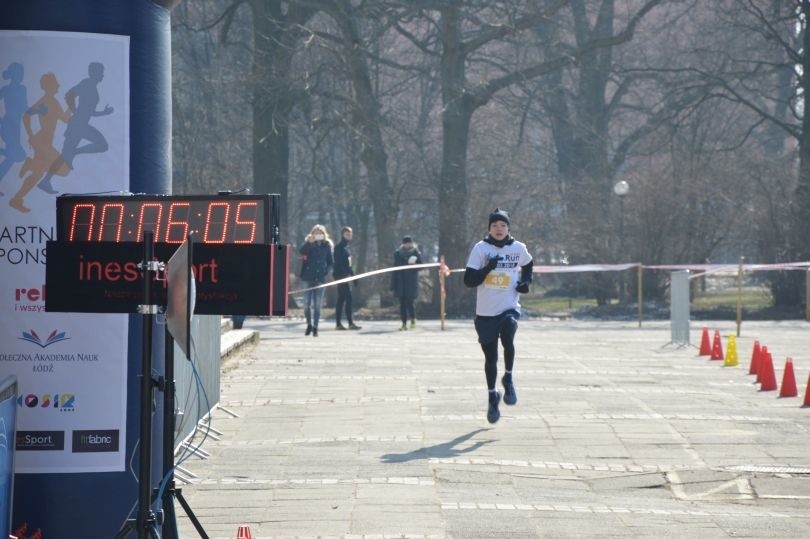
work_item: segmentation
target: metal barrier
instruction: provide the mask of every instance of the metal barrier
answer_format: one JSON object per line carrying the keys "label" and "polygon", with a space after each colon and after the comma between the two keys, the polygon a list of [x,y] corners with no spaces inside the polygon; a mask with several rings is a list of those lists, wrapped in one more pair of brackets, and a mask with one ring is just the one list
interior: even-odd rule
{"label": "metal barrier", "polygon": [[206,417],[219,402],[220,392],[220,365],[221,315],[195,315],[192,320],[191,329],[193,354],[202,387],[207,397],[207,402],[197,385],[191,364],[175,342],[174,351],[174,368],[176,387],[176,415],[175,440],[176,444],[185,439],[193,432],[201,418]]}

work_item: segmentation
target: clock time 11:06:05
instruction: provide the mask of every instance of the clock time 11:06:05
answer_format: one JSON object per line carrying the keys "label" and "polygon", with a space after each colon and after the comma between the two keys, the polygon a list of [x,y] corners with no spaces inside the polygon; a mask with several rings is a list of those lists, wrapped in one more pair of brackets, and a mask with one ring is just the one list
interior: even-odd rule
{"label": "clock time 11:06:05", "polygon": [[65,222],[68,241],[85,241],[134,242],[141,241],[144,231],[152,231],[156,242],[181,243],[192,233],[195,241],[210,244],[235,243],[253,244],[265,242],[264,213],[261,209],[260,201],[254,200],[201,200],[197,199],[148,201],[120,199],[116,201],[79,201],[69,205],[69,220]]}

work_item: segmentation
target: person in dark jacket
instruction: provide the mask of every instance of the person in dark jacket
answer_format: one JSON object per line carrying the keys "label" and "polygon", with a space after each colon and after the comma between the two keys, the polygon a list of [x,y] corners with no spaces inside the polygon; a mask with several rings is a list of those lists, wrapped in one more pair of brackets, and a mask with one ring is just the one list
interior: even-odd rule
{"label": "person in dark jacket", "polygon": [[[407,323],[410,318],[410,329],[416,328],[415,315],[415,301],[418,296],[419,289],[418,282],[418,270],[412,270],[402,270],[393,272],[391,286],[395,296],[399,298],[400,304],[400,313],[402,324],[400,331],[404,331],[408,329]],[[422,263],[421,254],[411,236],[404,236],[401,245],[394,255],[394,266],[404,266]]]}
{"label": "person in dark jacket", "polygon": [[325,283],[327,278],[333,267],[333,244],[324,225],[316,224],[312,229],[299,249],[302,259],[302,265],[300,274],[305,290],[304,294],[305,314],[307,325],[305,335],[318,336],[318,328],[321,306],[325,288],[315,288]]}
{"label": "person in dark jacket", "polygon": [[[349,245],[353,238],[353,229],[347,225],[342,228],[342,237],[339,243],[334,247],[333,254],[334,261],[333,276],[336,281],[345,278],[355,275],[351,265],[351,250]],[[348,329],[352,330],[358,330],[362,328],[353,323],[352,316],[352,293],[351,288],[352,282],[355,286],[358,281],[337,284],[337,295],[335,317],[337,330],[343,330],[347,329],[342,323],[342,316],[345,310],[346,319],[348,323]]]}

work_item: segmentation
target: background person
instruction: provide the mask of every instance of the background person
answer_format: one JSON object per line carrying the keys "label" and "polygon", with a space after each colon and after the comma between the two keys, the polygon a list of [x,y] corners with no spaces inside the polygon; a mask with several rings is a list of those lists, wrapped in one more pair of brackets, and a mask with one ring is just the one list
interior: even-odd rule
{"label": "background person", "polygon": [[[316,224],[305,238],[304,242],[299,249],[302,259],[302,265],[300,275],[305,288],[314,288],[324,283],[333,266],[333,244],[324,225]],[[305,335],[318,336],[318,329],[321,307],[325,289],[321,288],[304,291],[304,309],[307,325]]]}
{"label": "background person", "polygon": [[[395,296],[399,298],[400,306],[400,315],[402,323],[400,331],[408,330],[407,323],[409,319],[411,329],[415,328],[416,323],[415,316],[415,301],[418,296],[419,289],[418,278],[418,270],[403,270],[393,272],[391,287]],[[394,266],[404,266],[422,263],[421,254],[411,236],[404,236],[400,247],[394,252]]]}
{"label": "background person", "polygon": [[[333,276],[335,280],[346,278],[355,275],[351,265],[351,254],[350,243],[353,238],[353,229],[347,225],[342,228],[342,237],[339,243],[335,245],[333,252],[334,265],[333,272]],[[354,323],[352,317],[353,298],[352,297],[351,285],[356,286],[357,280],[350,283],[341,283],[337,285],[337,293],[335,317],[337,330],[344,330],[347,328],[342,325],[342,317],[344,309],[349,330],[358,330],[362,328]]]}
{"label": "background person", "polygon": [[519,293],[527,293],[532,278],[533,260],[524,244],[516,240],[509,234],[510,226],[509,215],[504,211],[497,208],[489,216],[488,235],[473,247],[467,262],[464,277],[465,285],[472,288],[477,286],[475,327],[485,359],[485,373],[488,390],[488,405],[487,420],[491,423],[497,422],[500,416],[499,407],[501,395],[496,389],[499,338],[504,349],[505,371],[502,381],[504,388],[504,402],[508,405],[516,404],[517,398],[512,376],[515,354],[514,340],[520,315]]}

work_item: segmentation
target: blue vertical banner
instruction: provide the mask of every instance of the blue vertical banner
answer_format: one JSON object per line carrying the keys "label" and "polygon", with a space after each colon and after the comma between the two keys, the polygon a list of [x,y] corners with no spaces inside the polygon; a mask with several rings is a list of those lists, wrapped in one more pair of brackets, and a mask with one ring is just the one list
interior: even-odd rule
{"label": "blue vertical banner", "polygon": [[[153,487],[157,487],[161,470],[162,406],[153,411],[153,447],[141,448],[138,443],[140,409],[139,386],[142,352],[142,316],[128,315],[44,313],[46,241],[55,239],[55,198],[61,194],[91,194],[133,192],[168,194],[171,190],[171,131],[170,16],[168,3],[150,0],[28,0],[0,5],[0,181],[0,269],[4,276],[0,297],[0,370],[17,376],[15,455],[11,531],[23,529],[25,538],[39,531],[43,537],[113,537],[138,511],[138,451],[151,451]],[[163,372],[163,335],[156,330],[151,361],[156,372]]]}

